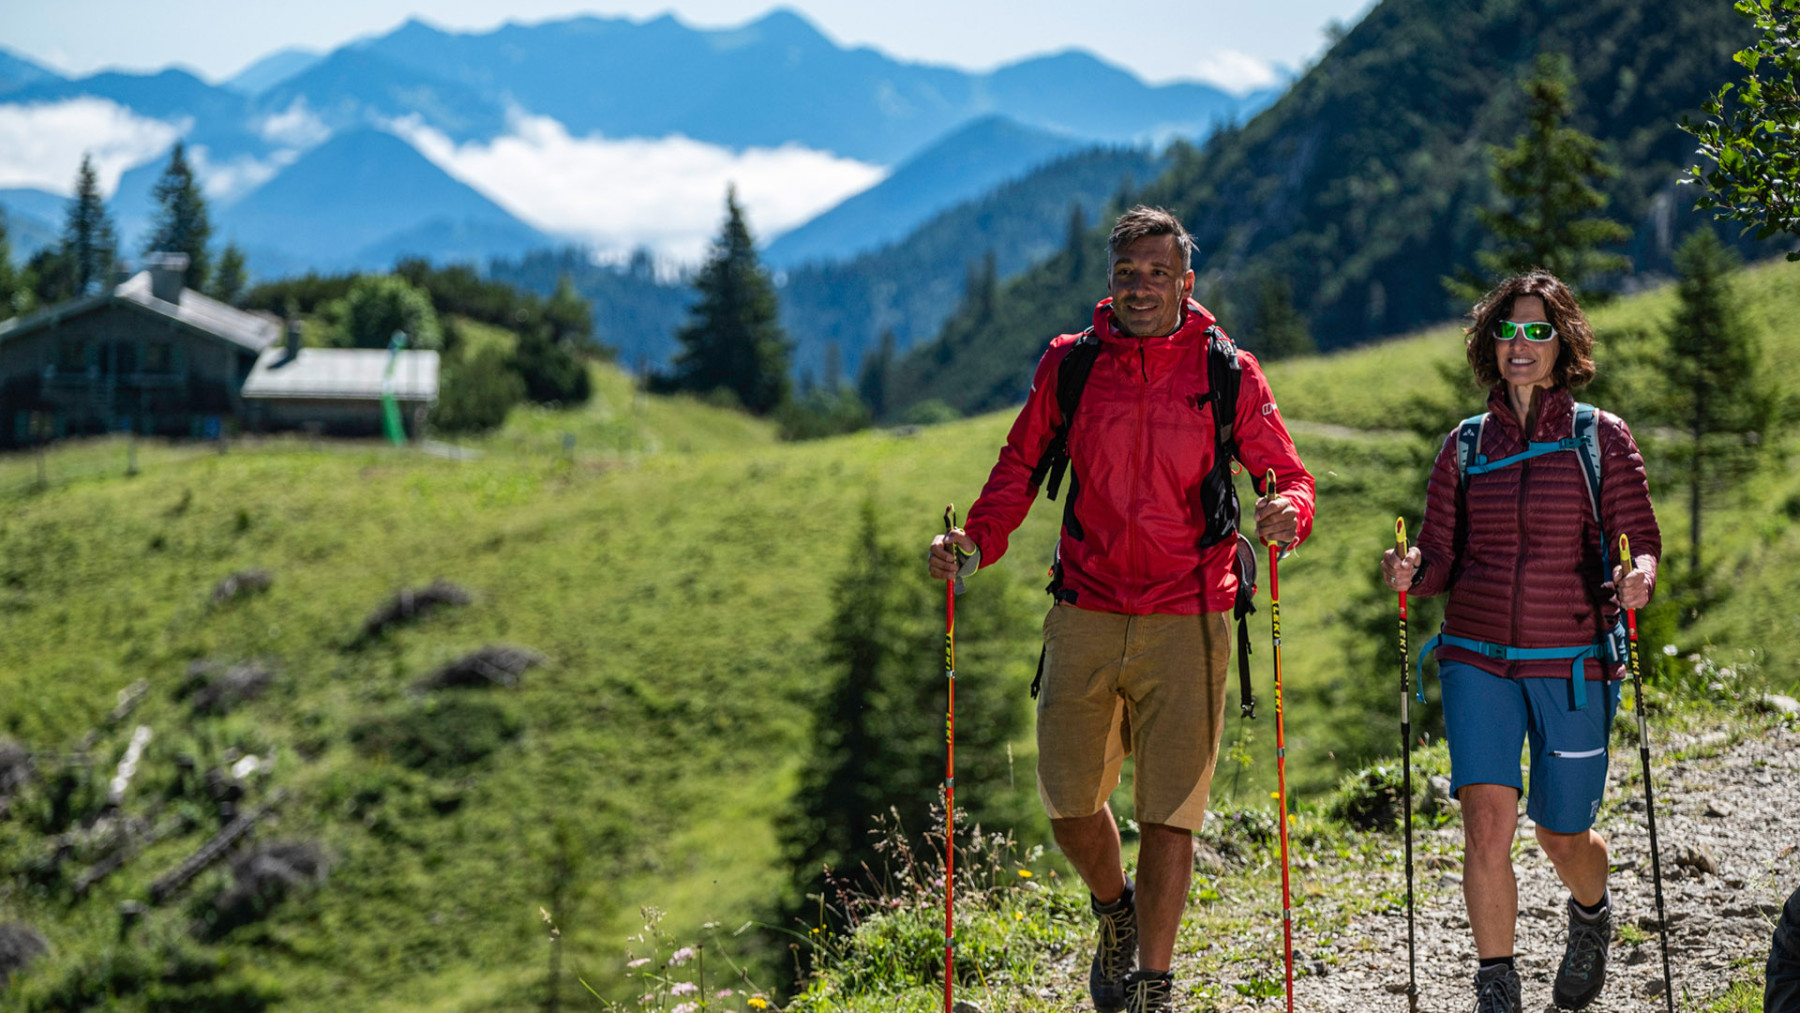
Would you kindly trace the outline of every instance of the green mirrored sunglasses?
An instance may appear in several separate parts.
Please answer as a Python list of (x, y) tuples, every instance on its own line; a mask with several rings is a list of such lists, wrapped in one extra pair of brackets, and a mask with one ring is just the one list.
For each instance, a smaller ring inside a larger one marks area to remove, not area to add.
[(1540, 343), (1549, 341), (1556, 337), (1556, 332), (1553, 326), (1547, 322), (1520, 323), (1511, 321), (1499, 321), (1495, 340), (1504, 342), (1511, 341), (1522, 335), (1527, 341)]

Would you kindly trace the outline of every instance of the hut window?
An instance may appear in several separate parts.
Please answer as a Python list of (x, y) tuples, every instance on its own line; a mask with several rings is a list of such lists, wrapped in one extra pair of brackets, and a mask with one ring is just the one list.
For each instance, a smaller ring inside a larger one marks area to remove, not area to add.
[(167, 373), (172, 371), (173, 365), (172, 344), (167, 341), (153, 341), (147, 344), (144, 366), (144, 371), (150, 373)]
[(87, 367), (87, 351), (86, 342), (81, 340), (65, 340), (58, 347), (57, 360), (56, 364), (59, 371), (68, 372), (84, 372)]

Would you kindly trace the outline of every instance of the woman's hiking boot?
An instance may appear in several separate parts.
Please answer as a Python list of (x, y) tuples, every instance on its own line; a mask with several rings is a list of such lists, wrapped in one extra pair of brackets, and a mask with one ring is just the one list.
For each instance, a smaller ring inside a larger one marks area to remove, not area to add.
[(1126, 1013), (1173, 1013), (1173, 973), (1147, 970), (1138, 970), (1126, 976), (1124, 983)]
[(1102, 1013), (1114, 1013), (1126, 1007), (1126, 977), (1137, 967), (1137, 924), (1133, 885), (1128, 879), (1123, 895), (1105, 906), (1091, 898), (1092, 909), (1099, 923), (1099, 939), (1090, 970), (1089, 988), (1096, 1010)]
[(1474, 980), (1477, 995), (1474, 1013), (1522, 1013), (1521, 982), (1513, 964), (1499, 964), (1478, 970)]
[(1581, 911), (1572, 896), (1569, 901), (1569, 935), (1564, 957), (1554, 980), (1552, 1000), (1557, 1007), (1567, 1010), (1580, 1010), (1597, 996), (1605, 982), (1609, 943), (1614, 931), (1609, 902), (1597, 915), (1588, 915)]

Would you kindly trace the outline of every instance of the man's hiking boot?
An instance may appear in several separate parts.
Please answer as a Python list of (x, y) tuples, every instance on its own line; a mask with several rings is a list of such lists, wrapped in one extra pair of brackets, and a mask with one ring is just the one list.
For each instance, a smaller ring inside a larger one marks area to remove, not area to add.
[(1125, 979), (1137, 966), (1137, 925), (1133, 883), (1127, 881), (1124, 893), (1110, 904), (1102, 905), (1090, 897), (1092, 909), (1099, 923), (1099, 940), (1090, 970), (1089, 988), (1096, 1010), (1102, 1013), (1115, 1013), (1126, 1006)]
[(1610, 904), (1595, 918), (1586, 917), (1578, 909), (1572, 897), (1569, 901), (1569, 936), (1564, 957), (1554, 980), (1552, 999), (1557, 1007), (1567, 1010), (1580, 1010), (1597, 996), (1605, 982), (1609, 943), (1613, 932), (1613, 926)]
[(1126, 976), (1124, 983), (1126, 1013), (1173, 1013), (1173, 977), (1171, 972), (1140, 970)]
[(1480, 969), (1474, 979), (1477, 995), (1474, 1013), (1522, 1013), (1521, 983), (1515, 968), (1508, 963)]

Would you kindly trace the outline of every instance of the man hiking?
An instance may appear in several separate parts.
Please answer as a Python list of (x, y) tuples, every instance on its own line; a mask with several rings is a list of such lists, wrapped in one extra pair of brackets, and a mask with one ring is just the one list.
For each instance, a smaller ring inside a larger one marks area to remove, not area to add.
[[(1312, 525), (1315, 485), (1298, 457), (1255, 358), (1232, 347), (1210, 314), (1193, 299), (1192, 240), (1168, 211), (1139, 206), (1120, 216), (1110, 236), (1109, 298), (1097, 304), (1091, 331), (1054, 338), (1035, 370), (1031, 392), (963, 529), (935, 538), (928, 557), (931, 577), (949, 580), (959, 569), (952, 547), (970, 555), (970, 568), (997, 562), (1033, 502), (1063, 422), (1062, 368), (1082, 355), (1090, 365), (1066, 431), (1069, 478), (1047, 617), (1037, 710), (1038, 783), (1058, 845), (1089, 888), (1101, 933), (1089, 976), (1096, 1010), (1156, 1013), (1173, 1009), (1172, 954), (1193, 868), (1193, 833), (1202, 823), (1222, 731), (1229, 644), (1227, 615), (1236, 597), (1237, 503), (1222, 445), (1257, 477), (1273, 469), (1277, 485), (1256, 502), (1257, 538), (1290, 546), (1305, 538)], [(1127, 754), (1134, 756), (1134, 799), (1141, 836), (1135, 884), (1122, 869), (1119, 831), (1108, 804)], [(1229, 363), (1236, 391), (1229, 433), (1216, 432), (1215, 403), (1230, 404), (1232, 390), (1214, 390), (1214, 359)]]

